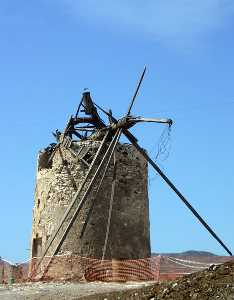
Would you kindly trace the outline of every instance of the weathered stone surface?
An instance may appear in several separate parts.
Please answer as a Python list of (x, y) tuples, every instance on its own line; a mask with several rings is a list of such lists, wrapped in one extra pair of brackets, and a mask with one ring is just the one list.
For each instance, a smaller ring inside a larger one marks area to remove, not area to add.
[[(92, 205), (94, 197), (93, 191), (97, 190), (98, 182), (94, 184), (93, 189), (78, 217), (67, 236), (59, 252), (60, 255), (79, 255), (83, 257), (102, 258), (110, 201), (112, 182), (115, 174), (116, 183), (109, 238), (106, 251), (105, 259), (134, 259), (150, 257), (149, 213), (148, 202), (147, 175), (147, 164), (140, 154), (136, 151), (132, 145), (126, 144), (118, 144), (116, 151), (116, 168), (114, 173), (113, 159), (104, 179), (102, 186), (95, 200), (92, 215), (85, 231), (84, 235), (80, 238), (80, 234), (89, 209)], [(39, 154), (34, 207), (33, 214), (32, 246), (31, 257), (39, 257), (45, 247), (46, 243), (61, 219), (73, 196), (79, 188), (87, 173), (89, 167), (81, 160), (77, 159), (68, 149), (61, 146), (54, 155), (52, 163), (47, 165), (46, 162), (47, 154), (43, 152)], [(89, 164), (101, 143), (97, 141), (72, 142), (72, 149), (78, 154), (81, 148), (85, 155), (84, 160)], [(69, 267), (64, 265), (64, 266), (68, 271)], [(50, 250), (47, 255), (50, 255)]]

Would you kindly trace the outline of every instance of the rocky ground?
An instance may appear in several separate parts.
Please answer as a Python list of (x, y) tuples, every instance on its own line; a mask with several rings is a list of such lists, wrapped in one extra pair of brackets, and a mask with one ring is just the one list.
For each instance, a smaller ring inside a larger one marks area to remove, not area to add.
[(43, 300), (90, 300), (138, 300), (142, 299), (149, 300), (185, 300), (189, 299), (196, 300), (208, 300), (212, 299), (225, 300), (234, 300), (234, 261), (231, 261), (219, 266), (212, 265), (209, 269), (189, 275), (175, 281), (158, 283), (151, 282), (145, 283), (98, 283), (35, 283), (19, 284), (8, 286), (0, 286), (0, 300), (13, 300), (11, 299), (22, 300), (27, 299), (34, 300), (38, 299)]
[(155, 300), (168, 299), (166, 300), (172, 299), (185, 300), (189, 299), (196, 300), (206, 300), (210, 299), (229, 300), (234, 299), (234, 261), (232, 261), (219, 266), (211, 266), (209, 269), (186, 276), (181, 279), (174, 281), (166, 283), (162, 283), (158, 285), (155, 285), (152, 297), (150, 298)]

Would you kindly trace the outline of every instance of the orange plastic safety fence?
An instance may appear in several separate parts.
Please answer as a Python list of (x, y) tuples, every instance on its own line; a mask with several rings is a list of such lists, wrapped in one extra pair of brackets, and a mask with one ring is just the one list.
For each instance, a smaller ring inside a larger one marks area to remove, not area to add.
[(32, 280), (38, 279), (49, 280), (80, 280), (84, 279), (88, 281), (104, 281), (108, 282), (113, 281), (158, 281), (160, 268), (160, 257), (158, 256), (144, 259), (128, 260), (102, 260), (71, 255), (65, 256), (55, 256), (51, 259), (50, 257), (46, 257), (40, 267), (37, 267), (38, 258), (33, 259), (30, 264), (30, 276)]

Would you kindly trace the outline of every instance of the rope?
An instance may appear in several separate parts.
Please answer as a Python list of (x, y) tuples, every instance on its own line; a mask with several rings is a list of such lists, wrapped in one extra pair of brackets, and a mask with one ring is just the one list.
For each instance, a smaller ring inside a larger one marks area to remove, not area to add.
[(167, 259), (176, 264), (181, 265), (187, 268), (198, 269), (202, 270), (203, 269), (207, 268), (207, 264), (205, 264), (202, 266), (193, 266), (177, 261), (173, 260), (175, 259), (173, 258), (168, 257)]
[[(156, 145), (157, 149), (157, 152), (154, 159), (155, 163), (157, 160), (157, 164), (162, 168), (160, 169), (164, 170), (164, 166), (161, 163), (167, 160), (170, 154), (171, 148), (171, 126), (167, 126), (163, 131)], [(151, 186), (151, 183), (157, 179), (158, 175), (157, 173), (155, 176), (151, 177), (149, 177), (149, 186)], [(151, 154), (153, 151), (154, 146), (149, 152)]]
[(111, 193), (110, 203), (108, 215), (108, 219), (106, 231), (105, 240), (103, 248), (102, 257), (102, 262), (105, 259), (106, 251), (109, 235), (111, 219), (113, 205), (115, 189), (116, 177), (116, 155), (114, 151), (114, 157), (113, 155), (114, 160), (114, 164), (113, 177)]
[(174, 257), (168, 257), (177, 261), (188, 263), (195, 264), (205, 265), (210, 266), (218, 263), (206, 263), (193, 261), (189, 260), (185, 260)]
[(156, 161), (160, 160), (161, 161), (165, 161), (169, 156), (171, 148), (171, 128), (172, 127), (168, 126), (163, 131), (159, 139), (158, 144), (158, 151), (156, 155), (155, 160)]

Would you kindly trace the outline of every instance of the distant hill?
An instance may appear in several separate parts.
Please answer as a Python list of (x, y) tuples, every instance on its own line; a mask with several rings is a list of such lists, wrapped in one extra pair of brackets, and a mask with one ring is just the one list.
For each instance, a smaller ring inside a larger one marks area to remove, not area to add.
[(0, 265), (9, 265), (10, 267), (11, 263), (5, 260), (0, 257)]
[(206, 251), (189, 250), (188, 251), (175, 253), (152, 253), (152, 256), (158, 255), (167, 256), (217, 256), (216, 254)]

